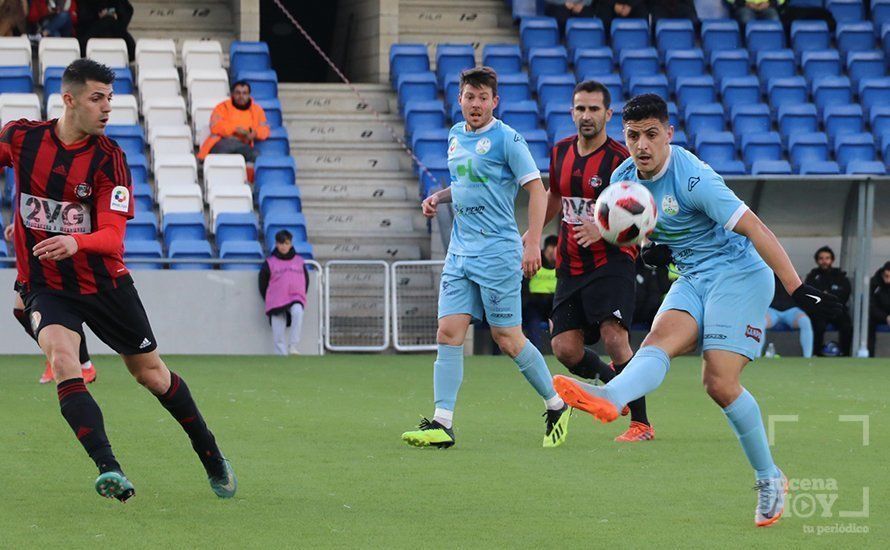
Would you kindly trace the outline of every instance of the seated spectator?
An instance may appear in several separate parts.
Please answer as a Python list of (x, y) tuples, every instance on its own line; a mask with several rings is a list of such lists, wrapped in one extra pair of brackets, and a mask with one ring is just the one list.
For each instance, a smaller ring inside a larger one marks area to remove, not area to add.
[(134, 61), (135, 53), (135, 41), (127, 29), (134, 13), (134, 9), (128, 0), (80, 0), (77, 12), (78, 17), (77, 36), (81, 45), (82, 55), (86, 57), (86, 44), (90, 38), (121, 38), (126, 42), (130, 61)]
[(25, 34), (26, 30), (26, 16), (29, 10), (28, 4), (27, 0), (0, 0), (0, 36), (6, 37)]
[(604, 4), (603, 0), (545, 0), (544, 5), (544, 11), (545, 15), (555, 18), (559, 27), (560, 36), (564, 36), (566, 23), (569, 18), (578, 17), (585, 17), (587, 18), (601, 16), (597, 11), (597, 4)]
[(791, 2), (782, 0), (779, 4), (779, 13), (786, 32), (786, 38), (790, 41), (790, 30), (792, 22), (796, 20), (822, 20), (826, 22), (829, 28), (829, 32), (834, 35), (836, 27), (836, 22), (830, 10), (823, 7), (805, 6), (798, 6)]
[(606, 30), (610, 30), (611, 21), (618, 18), (627, 18), (646, 19), (648, 22), (649, 14), (649, 10), (647, 4), (647, 0), (609, 0), (604, 4), (608, 4), (599, 10), (600, 18), (603, 19)]
[(523, 303), (523, 324), (529, 339), (535, 346), (541, 349), (541, 325), (550, 319), (553, 305), (553, 299), (556, 287), (556, 275), (555, 266), (558, 238), (552, 234), (545, 239), (541, 258), (542, 266), (531, 279), (524, 279), (522, 291)]
[(890, 262), (886, 262), (875, 274), (872, 278), (870, 282), (869, 319), (868, 348), (870, 357), (875, 357), (876, 334), (876, 330), (879, 325), (886, 324), (890, 324)]
[(635, 308), (633, 318), (634, 323), (651, 325), (665, 295), (672, 284), (668, 268), (663, 266), (652, 268), (644, 264), (639, 257), (636, 263), (636, 277)]
[(807, 276), (804, 282), (820, 290), (833, 295), (845, 306), (841, 313), (833, 317), (827, 317), (820, 315), (815, 315), (811, 318), (814, 336), (814, 354), (822, 355), (824, 335), (827, 324), (831, 323), (837, 327), (840, 335), (840, 345), (841, 355), (850, 355), (852, 342), (852, 322), (850, 314), (846, 306), (851, 293), (851, 284), (845, 272), (837, 268), (832, 267), (835, 260), (834, 251), (829, 246), (824, 246), (818, 250), (814, 256), (817, 266)]
[(28, 17), (28, 22), (31, 26), (38, 39), (44, 37), (74, 37), (74, 27), (77, 23), (77, 7), (76, 0), (32, 0)]
[[(253, 164), (259, 154), (255, 147), (255, 142), (268, 139), (270, 131), (263, 108), (253, 101), (250, 95), (251, 89), (249, 83), (239, 80), (232, 85), (230, 98), (215, 107), (210, 120), (211, 135), (204, 141), (197, 156), (201, 161), (209, 154), (242, 154), (249, 165)], [(247, 172), (252, 173), (252, 165)]]
[(723, 0), (728, 3), (733, 17), (743, 26), (752, 20), (773, 20), (778, 21), (780, 18), (778, 10), (779, 3), (784, 3), (784, 0)]
[[(275, 351), (277, 355), (297, 354), (301, 335), (302, 322), (309, 282), (309, 275), (303, 259), (296, 252), (292, 245), (292, 234), (286, 230), (281, 230), (275, 234), (275, 248), (262, 267), (259, 274), (259, 291), (265, 302), (265, 311), (271, 322)], [(290, 327), (289, 338), (285, 333), (286, 327)]]
[(698, 26), (698, 18), (694, 0), (650, 0), (649, 10), (652, 18), (651, 24), (653, 29), (659, 19), (688, 19)]
[[(767, 331), (781, 323), (793, 329), (799, 329), (799, 338), (803, 357), (808, 358), (812, 357), (813, 351), (813, 329), (811, 321), (804, 311), (795, 305), (793, 300), (776, 276), (774, 298), (767, 311), (765, 327)], [(767, 342), (764, 334), (761, 349), (761, 355)]]

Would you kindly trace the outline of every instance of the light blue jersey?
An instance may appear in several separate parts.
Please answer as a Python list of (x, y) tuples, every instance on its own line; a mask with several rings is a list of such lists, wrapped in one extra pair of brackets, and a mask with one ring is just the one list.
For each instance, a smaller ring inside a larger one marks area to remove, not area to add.
[(467, 130), (463, 121), (451, 127), (448, 142), (448, 165), (450, 174), (453, 205), (455, 216), (448, 253), (465, 256), (484, 256), (497, 255), (522, 249), (521, 240), (515, 218), (514, 204), (518, 188), (541, 176), (524, 138), (520, 134), (499, 120), (493, 119), (488, 125), (476, 131)]

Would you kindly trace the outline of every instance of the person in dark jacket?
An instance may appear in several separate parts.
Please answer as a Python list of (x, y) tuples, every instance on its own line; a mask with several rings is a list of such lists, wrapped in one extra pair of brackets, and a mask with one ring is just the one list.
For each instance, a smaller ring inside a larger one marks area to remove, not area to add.
[(694, 0), (650, 0), (649, 5), (649, 9), (652, 19), (651, 25), (654, 30), (659, 19), (686, 19), (691, 20), (693, 24), (698, 25), (698, 18)]
[[(277, 355), (297, 354), (301, 333), (303, 314), (306, 303), (309, 281), (309, 274), (303, 259), (298, 255), (292, 245), (292, 234), (286, 230), (281, 230), (275, 234), (275, 248), (261, 268), (258, 281), (260, 293), (265, 302), (265, 312), (269, 316), (272, 328), (275, 350)], [(291, 329), (288, 339), (285, 330), (288, 325)]]
[(871, 279), (870, 284), (869, 317), (868, 348), (870, 357), (875, 357), (876, 331), (878, 325), (885, 324), (890, 324), (890, 260), (879, 269)]
[(127, 29), (134, 13), (134, 9), (129, 0), (78, 0), (78, 12), (77, 37), (80, 42), (82, 55), (86, 57), (86, 46), (89, 38), (121, 38), (126, 42), (130, 61), (134, 61), (135, 51), (135, 41)]
[(827, 324), (831, 323), (837, 327), (840, 335), (840, 341), (841, 355), (850, 355), (852, 342), (852, 322), (850, 314), (846, 306), (851, 294), (851, 283), (845, 272), (838, 268), (834, 268), (835, 254), (829, 246), (823, 246), (813, 255), (818, 266), (806, 276), (806, 283), (820, 290), (836, 297), (845, 307), (839, 314), (830, 318), (819, 315), (811, 316), (814, 338), (814, 354), (822, 355), (824, 334)]
[(641, 323), (650, 326), (671, 284), (667, 267), (661, 266), (652, 268), (643, 263), (642, 259), (638, 257), (636, 264), (636, 281), (635, 308), (633, 318), (635, 323)]

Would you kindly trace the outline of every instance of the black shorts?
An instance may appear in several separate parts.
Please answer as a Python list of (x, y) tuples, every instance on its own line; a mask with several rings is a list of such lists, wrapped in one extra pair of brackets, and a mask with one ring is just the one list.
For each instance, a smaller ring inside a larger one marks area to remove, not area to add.
[(94, 294), (76, 294), (69, 292), (44, 288), (33, 289), (23, 295), (25, 310), (31, 321), (33, 331), (36, 338), (41, 329), (50, 325), (60, 325), (82, 335), (84, 323), (105, 343), (120, 355), (134, 355), (148, 353), (155, 350), (157, 346), (148, 318), (134, 285), (126, 284), (115, 289)]
[(552, 336), (571, 330), (583, 330), (586, 345), (593, 345), (600, 340), (600, 323), (610, 319), (615, 319), (629, 330), (632, 323), (635, 304), (635, 281), (633, 277), (608, 276), (591, 279), (587, 284), (564, 296), (554, 307), (551, 318), (553, 323)]

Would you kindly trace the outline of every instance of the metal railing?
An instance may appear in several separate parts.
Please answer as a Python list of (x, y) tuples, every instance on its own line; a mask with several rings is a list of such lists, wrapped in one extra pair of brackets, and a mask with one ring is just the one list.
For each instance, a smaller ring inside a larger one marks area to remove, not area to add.
[(435, 351), (437, 347), (436, 336), (438, 325), (438, 290), (444, 261), (429, 260), (397, 261), (391, 265), (391, 283), (393, 347), (398, 351)]
[(331, 351), (364, 352), (383, 351), (390, 347), (390, 266), (386, 261), (363, 260), (332, 260), (325, 264), (324, 307), (324, 328), (325, 348)]

